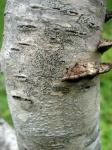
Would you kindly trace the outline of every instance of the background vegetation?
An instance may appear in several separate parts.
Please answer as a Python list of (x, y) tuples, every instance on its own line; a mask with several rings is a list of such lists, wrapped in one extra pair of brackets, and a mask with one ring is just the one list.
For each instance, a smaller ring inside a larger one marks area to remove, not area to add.
[[(102, 150), (112, 150), (112, 71), (106, 74), (101, 76), (101, 122), (101, 130), (102, 146)], [(4, 84), (3, 74), (2, 76), (1, 74), (0, 79), (0, 117), (2, 117), (8, 122), (12, 125), (12, 122), (8, 107), (7, 101), (6, 98), (6, 94)], [(2, 44), (3, 32), (3, 25), (4, 27), (3, 20), (3, 14), (6, 0), (0, 0), (0, 48)], [(102, 35), (103, 38), (112, 40), (112, 21), (111, 19), (108, 23), (104, 24), (104, 29)], [(112, 61), (112, 49), (111, 49), (103, 55), (102, 60), (107, 62)], [(112, 0), (107, 0), (107, 8), (108, 10), (112, 10)]]

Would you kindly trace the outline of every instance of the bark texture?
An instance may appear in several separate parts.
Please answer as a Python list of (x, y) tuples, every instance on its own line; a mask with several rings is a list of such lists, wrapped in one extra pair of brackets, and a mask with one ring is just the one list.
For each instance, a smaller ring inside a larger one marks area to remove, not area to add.
[(80, 81), (66, 81), (62, 82), (63, 75), (67, 68), (73, 66), (77, 63), (81, 63), (94, 62), (99, 64), (100, 60), (100, 54), (96, 50), (100, 39), (100, 35), (105, 16), (105, 4), (104, 0), (7, 0), (7, 4), (5, 14), (5, 24), (4, 43), (2, 49), (2, 69), (5, 75), (8, 100), (13, 120), (17, 135), (19, 150), (100, 150), (99, 127), (99, 80), (97, 76), (90, 79), (84, 79)]
[(14, 131), (4, 120), (0, 118), (0, 150), (18, 150), (18, 148), (16, 136)]

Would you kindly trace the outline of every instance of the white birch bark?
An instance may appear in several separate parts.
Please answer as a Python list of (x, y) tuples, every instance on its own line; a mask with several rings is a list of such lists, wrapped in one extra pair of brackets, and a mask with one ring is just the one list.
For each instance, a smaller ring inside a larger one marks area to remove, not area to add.
[(5, 20), (4, 43), (2, 49), (2, 69), (5, 76), (8, 100), (18, 140), (19, 150), (100, 150), (99, 125), (99, 79), (97, 76), (91, 79), (87, 78), (79, 81), (67, 81), (62, 82), (63, 74), (67, 67), (71, 66), (78, 62), (94, 62), (99, 63), (100, 59), (100, 55), (97, 51), (97, 46), (100, 39), (100, 35), (105, 15), (105, 5), (104, 0), (7, 0), (7, 3), (5, 15)]
[(15, 132), (4, 120), (0, 118), (0, 150), (18, 150), (17, 141), (16, 137)]

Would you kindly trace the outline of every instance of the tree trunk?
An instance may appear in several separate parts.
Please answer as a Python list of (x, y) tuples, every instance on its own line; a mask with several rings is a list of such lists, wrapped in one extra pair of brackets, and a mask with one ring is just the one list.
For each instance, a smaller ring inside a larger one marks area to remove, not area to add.
[(18, 150), (17, 141), (16, 136), (14, 131), (4, 120), (0, 118), (0, 150)]
[[(91, 77), (97, 67), (95, 65), (99, 66), (100, 58), (100, 53), (96, 50), (100, 39), (100, 35), (105, 16), (105, 4), (104, 0), (7, 0), (5, 16), (5, 24), (4, 43), (2, 49), (2, 67), (5, 77), (8, 100), (18, 140), (19, 150), (100, 150), (99, 127), (99, 79), (96, 75)], [(84, 69), (87, 69), (85, 74), (83, 74)], [(77, 69), (73, 70), (75, 66)]]

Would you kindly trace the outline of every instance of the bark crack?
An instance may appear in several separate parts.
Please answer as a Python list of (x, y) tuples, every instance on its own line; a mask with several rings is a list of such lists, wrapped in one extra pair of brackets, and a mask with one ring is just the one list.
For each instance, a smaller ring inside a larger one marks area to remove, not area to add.
[(31, 102), (29, 103), (33, 104), (33, 101), (31, 99), (17, 95), (12, 95), (12, 97), (16, 100), (20, 101)]
[(40, 4), (30, 4), (30, 7), (33, 9), (39, 9), (44, 10), (48, 8)]
[(19, 42), (18, 44), (24, 46), (31, 46), (31, 44), (23, 42)]
[(15, 78), (21, 81), (27, 81), (28, 80), (27, 76), (23, 74), (18, 74), (20, 75), (14, 75)]
[(20, 51), (20, 49), (18, 48), (11, 48), (12, 51)]
[(33, 25), (27, 24), (29, 25), (19, 25), (17, 26), (19, 31), (27, 32), (30, 31), (36, 31), (37, 29), (37, 27)]

